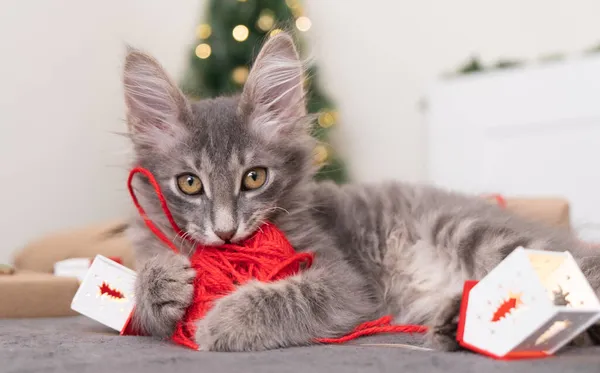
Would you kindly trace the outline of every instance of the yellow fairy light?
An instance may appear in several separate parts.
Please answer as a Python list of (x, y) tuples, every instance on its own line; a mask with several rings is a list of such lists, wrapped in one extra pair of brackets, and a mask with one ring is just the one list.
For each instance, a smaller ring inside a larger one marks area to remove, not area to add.
[(302, 5), (300, 4), (300, 0), (285, 0), (286, 4), (290, 9), (294, 17), (298, 17), (302, 16), (304, 12), (303, 11)]
[(314, 150), (313, 153), (313, 159), (315, 164), (320, 165), (321, 165), (327, 161), (329, 154), (327, 153), (329, 153), (327, 149), (324, 145), (317, 145)]
[(209, 38), (212, 32), (212, 27), (208, 24), (201, 24), (197, 26), (196, 31), (196, 35), (198, 39), (205, 39)]
[(309, 30), (312, 24), (309, 18), (305, 16), (301, 16), (296, 19), (296, 26), (300, 31), (305, 32)]
[(208, 58), (211, 54), (211, 48), (209, 44), (203, 43), (201, 44), (200, 44), (196, 47), (195, 52), (196, 56), (201, 59), (204, 59)]
[(275, 20), (274, 15), (272, 11), (268, 9), (266, 9), (261, 12), (257, 22), (257, 27), (261, 30), (266, 32), (272, 28), (275, 22)]
[(245, 2), (248, 0), (238, 0), (238, 2)]
[(248, 38), (249, 34), (249, 29), (244, 25), (238, 25), (233, 28), (232, 33), (234, 39), (239, 42), (243, 42), (244, 41)]
[(324, 128), (328, 128), (335, 124), (336, 120), (336, 114), (333, 112), (324, 112), (319, 115), (318, 119), (318, 123), (320, 127)]
[(284, 31), (278, 28), (275, 29), (273, 29), (269, 34), (270, 37), (272, 37)]
[(304, 12), (302, 7), (299, 4), (297, 7), (291, 8), (291, 11), (294, 17), (299, 17), (303, 16)]
[(285, 0), (286, 5), (291, 9), (294, 9), (300, 7), (300, 3), (299, 0)]
[(249, 72), (249, 71), (248, 67), (244, 66), (238, 66), (232, 71), (232, 75), (231, 76), (233, 81), (238, 84), (240, 85), (244, 84), (247, 79)]

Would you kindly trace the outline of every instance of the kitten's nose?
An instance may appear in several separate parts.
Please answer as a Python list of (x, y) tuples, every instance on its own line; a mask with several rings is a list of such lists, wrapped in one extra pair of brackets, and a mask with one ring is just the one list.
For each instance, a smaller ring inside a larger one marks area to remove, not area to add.
[(235, 233), (235, 230), (230, 230), (226, 231), (215, 231), (214, 233), (221, 239), (226, 242), (231, 240)]

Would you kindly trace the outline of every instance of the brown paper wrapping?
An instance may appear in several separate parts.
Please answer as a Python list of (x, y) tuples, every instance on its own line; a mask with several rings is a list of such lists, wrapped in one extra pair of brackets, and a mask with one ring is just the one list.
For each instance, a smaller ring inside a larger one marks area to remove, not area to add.
[[(570, 229), (570, 208), (567, 200), (559, 198), (516, 198), (512, 197), (508, 198), (503, 198), (507, 209), (523, 217), (550, 225)], [(489, 203), (498, 203), (498, 200), (494, 197), (488, 197)]]
[(79, 285), (78, 280), (74, 278), (57, 277), (50, 274), (23, 271), (19, 271), (14, 274), (0, 276), (0, 318), (23, 318), (68, 316), (78, 314), (70, 309), (70, 305)]
[(56, 262), (72, 258), (88, 258), (93, 259), (98, 253), (107, 257), (121, 257), (122, 264), (129, 268), (134, 269), (133, 251), (123, 229), (125, 221), (114, 221), (71, 230), (66, 230), (45, 236), (32, 242), (18, 252), (13, 259), (16, 269), (48, 273), (53, 273), (53, 267)]

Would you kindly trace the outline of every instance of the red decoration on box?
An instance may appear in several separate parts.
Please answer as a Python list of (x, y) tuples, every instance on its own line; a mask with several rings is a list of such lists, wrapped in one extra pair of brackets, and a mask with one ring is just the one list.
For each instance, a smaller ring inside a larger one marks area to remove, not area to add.
[(100, 287), (99, 285), (100, 295), (106, 295), (112, 298), (117, 299), (121, 299), (125, 298), (125, 297), (122, 292), (118, 290), (113, 288), (108, 284), (104, 282), (103, 282)]
[(493, 317), (492, 318), (492, 322), (496, 322), (500, 320), (504, 317), (506, 316), (514, 309), (518, 306), (518, 298), (512, 296), (506, 300), (502, 302), (502, 303), (494, 313)]

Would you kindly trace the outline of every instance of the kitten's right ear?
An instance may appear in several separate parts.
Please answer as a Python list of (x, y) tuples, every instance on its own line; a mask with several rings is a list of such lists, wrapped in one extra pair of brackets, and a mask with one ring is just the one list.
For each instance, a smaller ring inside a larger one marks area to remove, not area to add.
[(129, 47), (125, 62), (123, 79), (127, 112), (127, 120), (130, 134), (134, 143), (138, 145), (154, 147), (161, 147), (167, 145), (169, 140), (177, 139), (179, 134), (183, 131), (183, 123), (190, 114), (189, 103), (183, 94), (158, 62), (150, 56)]
[(282, 133), (287, 135), (306, 132), (308, 128), (307, 121), (303, 120), (306, 115), (305, 93), (303, 88), (304, 78), (304, 70), (293, 40), (289, 34), (283, 32), (270, 37), (263, 46), (254, 63), (243, 89), (240, 102), (240, 109), (249, 119), (250, 125), (255, 129), (263, 133), (272, 135)]

